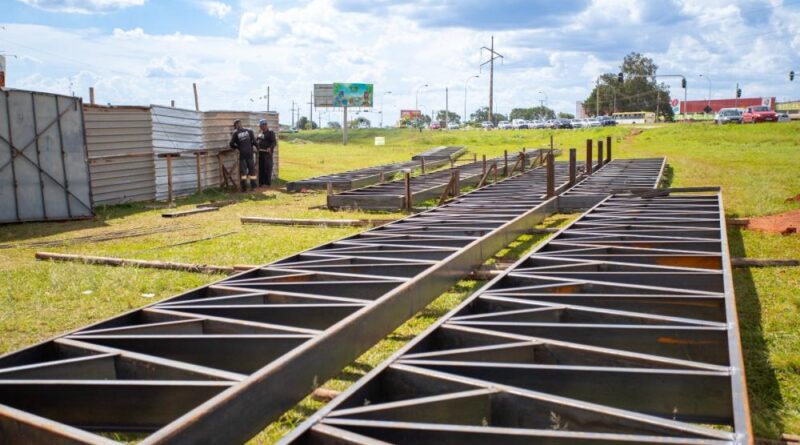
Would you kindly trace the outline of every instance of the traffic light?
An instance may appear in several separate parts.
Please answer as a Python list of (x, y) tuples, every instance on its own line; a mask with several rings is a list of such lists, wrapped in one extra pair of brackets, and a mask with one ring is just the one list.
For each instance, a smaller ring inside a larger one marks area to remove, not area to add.
[(682, 78), (681, 85), (682, 88), (685, 89), (687, 88), (687, 80), (684, 78)]
[(741, 98), (742, 92), (741, 88), (737, 88), (736, 95), (737, 98)]
[(789, 80), (792, 81), (793, 81), (795, 76), (795, 72), (794, 71), (790, 71), (789, 74)]
[(621, 72), (619, 72), (617, 78), (618, 82), (623, 83), (624, 81), (624, 74)]

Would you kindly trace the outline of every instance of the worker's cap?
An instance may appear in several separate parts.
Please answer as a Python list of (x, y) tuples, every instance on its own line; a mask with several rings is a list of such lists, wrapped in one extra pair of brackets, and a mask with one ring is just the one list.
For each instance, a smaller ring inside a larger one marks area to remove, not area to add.
[(259, 121), (259, 125), (268, 125), (268, 123), (266, 119), (260, 119)]
[(241, 123), (241, 119), (235, 119), (233, 122), (234, 127), (237, 123)]

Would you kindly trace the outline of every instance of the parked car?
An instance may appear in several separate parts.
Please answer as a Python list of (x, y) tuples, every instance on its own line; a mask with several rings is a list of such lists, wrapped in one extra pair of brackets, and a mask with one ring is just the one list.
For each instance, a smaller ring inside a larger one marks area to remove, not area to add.
[(601, 126), (616, 126), (617, 124), (616, 120), (609, 116), (601, 116), (597, 118), (596, 119), (600, 122)]
[(498, 124), (497, 128), (499, 129), (508, 130), (513, 129), (512, 123), (509, 121), (500, 121)]
[(543, 129), (546, 128), (546, 122), (542, 120), (534, 120), (536, 121), (531, 121), (531, 123), (529, 123), (529, 128), (539, 129)]
[(590, 128), (599, 127), (603, 126), (602, 122), (599, 120), (595, 118), (586, 118), (588, 119), (584, 119), (585, 123), (585, 127)]
[(586, 127), (584, 120), (580, 119), (574, 119), (570, 121), (573, 128), (582, 128)]
[(733, 108), (723, 108), (716, 114), (714, 119), (716, 124), (720, 125), (730, 123), (735, 123), (742, 124), (742, 114), (741, 110)]
[(528, 121), (527, 121), (523, 119), (513, 119), (512, 122), (512, 127), (515, 129), (528, 129), (529, 127)]
[(441, 129), (441, 124), (438, 122), (434, 121), (430, 123), (429, 128), (432, 130), (437, 130)]
[(455, 122), (451, 122), (447, 125), (447, 129), (450, 130), (455, 130), (460, 129), (460, 124)]
[(788, 122), (792, 120), (787, 112), (779, 112), (778, 115), (778, 122)]
[(748, 107), (746, 111), (743, 113), (742, 118), (743, 123), (773, 122), (777, 122), (778, 120), (777, 114), (773, 111), (767, 106), (756, 106), (752, 107)]
[(482, 122), (481, 123), (481, 128), (486, 129), (491, 129), (495, 127), (491, 121), (484, 121)]

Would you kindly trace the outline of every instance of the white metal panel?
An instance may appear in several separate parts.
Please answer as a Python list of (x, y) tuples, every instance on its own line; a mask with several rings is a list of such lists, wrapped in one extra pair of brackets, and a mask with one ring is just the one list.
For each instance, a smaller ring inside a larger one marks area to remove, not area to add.
[[(197, 192), (197, 177), (196, 160), (193, 152), (204, 150), (202, 131), (202, 113), (197, 111), (152, 105), (151, 114), (153, 129), (153, 145), (155, 154), (180, 152), (183, 156), (172, 159), (172, 176), (173, 196), (188, 195)], [(167, 161), (163, 158), (154, 157), (155, 167), (156, 200), (163, 200), (168, 198)]]

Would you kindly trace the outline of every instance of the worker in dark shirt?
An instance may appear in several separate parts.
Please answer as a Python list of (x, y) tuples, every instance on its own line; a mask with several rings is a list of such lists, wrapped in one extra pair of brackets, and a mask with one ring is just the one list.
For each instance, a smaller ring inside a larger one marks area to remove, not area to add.
[(264, 185), (271, 186), (271, 182), (273, 167), (273, 156), (277, 143), (275, 133), (269, 129), (268, 123), (266, 119), (261, 119), (259, 122), (260, 131), (257, 137), (257, 142), (259, 166), (259, 186)]
[(229, 145), (231, 148), (239, 151), (240, 186), (242, 191), (245, 191), (247, 187), (247, 180), (249, 179), (251, 188), (254, 190), (257, 186), (257, 177), (254, 160), (256, 141), (253, 131), (242, 126), (241, 121), (237, 119), (234, 122), (234, 128)]

